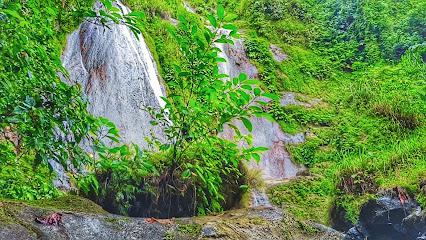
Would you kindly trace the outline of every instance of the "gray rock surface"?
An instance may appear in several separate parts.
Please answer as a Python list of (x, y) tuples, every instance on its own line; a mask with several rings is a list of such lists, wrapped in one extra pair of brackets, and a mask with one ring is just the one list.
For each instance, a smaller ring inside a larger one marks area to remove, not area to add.
[[(280, 106), (297, 105), (303, 106), (309, 108), (313, 107), (321, 103), (322, 100), (318, 98), (310, 98), (310, 97), (299, 93), (289, 92), (284, 92), (280, 100)], [(301, 101), (297, 100), (297, 97), (299, 97), (305, 101)]]
[[(162, 137), (162, 129), (150, 126), (151, 117), (140, 109), (144, 106), (150, 106), (156, 108), (165, 105), (160, 97), (165, 95), (155, 63), (142, 35), (139, 35), (139, 42), (129, 28), (124, 25), (110, 24), (109, 29), (85, 20), (78, 29), (68, 36), (67, 46), (62, 57), (63, 66), (68, 70), (71, 80), (81, 85), (89, 101), (88, 111), (96, 116), (101, 116), (109, 119), (115, 123), (120, 132), (122, 142), (127, 143), (133, 142), (144, 148), (148, 146), (143, 136), (150, 136), (152, 130), (157, 137)], [(116, 6), (120, 8), (125, 15), (131, 11), (119, 2)]]
[[(227, 62), (221, 62), (218, 64), (220, 73), (229, 75), (231, 78), (238, 77), (241, 72), (247, 74), (248, 79), (259, 79), (257, 68), (252, 64), (247, 56), (245, 51), (244, 40), (242, 39), (236, 39), (232, 38), (234, 45), (228, 44), (215, 43), (214, 46), (219, 48), (222, 52), (218, 53), (218, 57), (224, 58)], [(229, 35), (230, 30), (222, 29), (218, 29), (218, 35)]]
[(271, 52), (274, 59), (276, 61), (281, 63), (282, 61), (287, 60), (290, 58), (288, 55), (283, 52), (281, 48), (276, 45), (272, 44), (270, 44), (269, 47), (270, 52)]
[[(291, 160), (290, 156), (285, 147), (286, 144), (296, 144), (303, 143), (305, 138), (303, 133), (292, 135), (286, 133), (282, 131), (278, 123), (273, 123), (263, 117), (262, 118), (252, 117), (251, 120), (253, 127), (252, 135), (253, 137), (253, 147), (259, 147), (261, 146), (270, 148), (261, 157), (261, 161), (258, 163), (253, 160), (247, 165), (253, 169), (261, 169), (264, 180), (278, 180), (296, 176), (297, 172), (305, 168), (296, 166)], [(238, 77), (240, 73), (246, 73), (249, 79), (259, 78), (257, 69), (250, 61), (245, 53), (244, 40), (240, 39), (233, 39), (236, 45), (224, 44), (214, 44), (223, 51), (218, 55), (228, 61), (219, 64), (219, 73), (226, 74), (232, 77)], [(220, 136), (230, 140), (235, 136), (234, 130), (226, 126)], [(234, 123), (240, 130), (242, 134), (249, 134), (241, 121), (235, 121)], [(229, 30), (224, 30), (220, 29), (218, 34), (229, 34)]]
[(418, 203), (413, 200), (405, 201), (404, 206), (398, 196), (386, 195), (376, 200), (372, 200), (364, 205), (362, 208), (357, 225), (349, 230), (344, 240), (362, 240), (366, 239), (383, 240), (418, 240), (423, 239), (426, 234), (426, 215)]
[[(305, 169), (303, 166), (299, 167), (292, 162), (290, 154), (287, 151), (285, 145), (288, 144), (295, 144), (304, 143), (305, 137), (303, 133), (292, 135), (283, 132), (277, 122), (273, 123), (263, 117), (259, 118), (253, 117), (250, 119), (253, 126), (253, 130), (251, 133), (253, 137), (253, 147), (260, 147), (262, 146), (270, 149), (261, 155), (261, 161), (258, 163), (253, 160), (247, 165), (252, 169), (261, 169), (263, 178), (266, 180), (279, 180), (281, 179), (295, 177), (298, 171)], [(227, 139), (232, 139), (235, 134), (234, 129), (225, 126), (222, 136)], [(243, 123), (240, 120), (233, 122), (240, 130), (242, 134), (248, 134), (248, 132), (245, 128)], [(249, 145), (243, 144), (247, 147)]]
[[(342, 238), (342, 234), (309, 222), (302, 222), (292, 215), (281, 210), (273, 208), (263, 208), (265, 207), (234, 210), (215, 216), (209, 216), (180, 219), (161, 224), (157, 222), (151, 223), (145, 218), (134, 218), (118, 216), (104, 213), (88, 213), (72, 211), (63, 211), (31, 206), (24, 203), (0, 201), (2, 209), (0, 216), (0, 239), (15, 240), (49, 239), (64, 240), (127, 240), (135, 239), (142, 240), (154, 240), (173, 239), (177, 240), (200, 239), (210, 239), (235, 240), (248, 239), (253, 240), (310, 239), (323, 239), (336, 240)], [(34, 221), (38, 217), (43, 217), (57, 211), (63, 215), (62, 220), (58, 226), (48, 226)], [(310, 232), (305, 228), (300, 226), (311, 226)], [(194, 229), (193, 232), (185, 231), (185, 229)], [(99, 207), (92, 203), (95, 208)]]

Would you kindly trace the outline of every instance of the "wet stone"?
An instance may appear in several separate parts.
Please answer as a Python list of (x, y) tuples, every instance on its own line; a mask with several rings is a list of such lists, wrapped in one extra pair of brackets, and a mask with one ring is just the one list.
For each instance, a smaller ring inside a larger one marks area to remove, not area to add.
[(211, 222), (209, 222), (205, 224), (201, 231), (202, 233), (202, 237), (210, 238), (214, 238), (223, 237), (224, 235), (218, 229), (217, 223)]

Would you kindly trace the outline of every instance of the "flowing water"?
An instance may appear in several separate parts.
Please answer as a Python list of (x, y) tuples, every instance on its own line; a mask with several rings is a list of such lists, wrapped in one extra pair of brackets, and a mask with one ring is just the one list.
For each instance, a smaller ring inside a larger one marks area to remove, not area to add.
[[(140, 109), (145, 106), (156, 108), (164, 107), (165, 103), (161, 98), (166, 95), (155, 63), (142, 34), (138, 35), (139, 41), (126, 25), (110, 24), (108, 28), (92, 23), (93, 19), (86, 19), (67, 39), (67, 45), (62, 56), (62, 64), (67, 70), (73, 83), (61, 75), (62, 80), (70, 84), (80, 84), (85, 95), (89, 101), (88, 111), (95, 116), (102, 116), (112, 121), (120, 131), (121, 141), (126, 144), (135, 143), (142, 148), (149, 148), (143, 137), (153, 134), (160, 139), (164, 139), (165, 135), (162, 128), (158, 126), (154, 127), (149, 123), (152, 119), (148, 113)], [(62, 166), (51, 162), (59, 177), (54, 181), (55, 186), (65, 190), (72, 188)], [(122, 14), (130, 13), (129, 9), (119, 1), (114, 5), (122, 10)], [(90, 143), (82, 142), (83, 146), (87, 151), (91, 152)], [(97, 1), (93, 9), (98, 9), (102, 6)], [(108, 139), (106, 144), (113, 144)]]
[(264, 191), (254, 190), (250, 193), (252, 194), (252, 198), (250, 204), (253, 207), (261, 207), (259, 206), (266, 207), (272, 207), (271, 203), (270, 203), (269, 199)]

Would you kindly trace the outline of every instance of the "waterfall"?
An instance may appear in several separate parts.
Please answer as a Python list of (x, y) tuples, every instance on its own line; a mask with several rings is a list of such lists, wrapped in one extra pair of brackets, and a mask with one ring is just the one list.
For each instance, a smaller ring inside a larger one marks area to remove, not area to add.
[[(145, 106), (150, 106), (154, 108), (164, 108), (165, 102), (160, 98), (165, 96), (165, 89), (160, 80), (156, 64), (146, 44), (143, 35), (139, 34), (139, 41), (126, 25), (110, 24), (108, 28), (86, 21), (80, 25), (79, 29), (70, 34), (67, 39), (67, 45), (62, 56), (62, 64), (69, 71), (70, 79), (81, 85), (89, 101), (88, 111), (95, 116), (101, 116), (109, 119), (114, 122), (120, 131), (121, 141), (128, 144), (133, 141), (142, 148), (149, 147), (143, 137), (150, 137), (152, 132), (159, 140), (164, 139), (163, 129), (158, 126), (153, 127), (150, 123), (152, 119), (149, 114), (140, 109)], [(115, 5), (125, 14), (130, 13), (128, 8), (118, 1)], [(98, 9), (103, 6), (97, 1), (94, 8)]]
[[(138, 34), (141, 55), (139, 53), (137, 58), (140, 64), (145, 65), (148, 72), (148, 78), (151, 86), (153, 90), (155, 96), (161, 107), (164, 108), (166, 102), (160, 97), (164, 97), (161, 86), (160, 85), (158, 71), (154, 63), (154, 60), (144, 40), (143, 34)], [(132, 32), (128, 28), (128, 31), (125, 31), (126, 36), (132, 46), (133, 52), (138, 52), (133, 44), (132, 37), (134, 37)], [(119, 1), (116, 2), (122, 8), (123, 14), (129, 14), (131, 11)]]

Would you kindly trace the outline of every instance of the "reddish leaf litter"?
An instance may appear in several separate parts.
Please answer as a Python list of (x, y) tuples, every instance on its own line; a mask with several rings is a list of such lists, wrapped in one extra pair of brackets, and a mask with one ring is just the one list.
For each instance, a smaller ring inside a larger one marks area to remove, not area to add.
[(405, 207), (405, 202), (410, 200), (410, 198), (407, 194), (401, 193), (399, 193), (398, 196), (403, 207), (404, 205)]
[(51, 215), (41, 218), (36, 218), (36, 220), (40, 223), (42, 223), (48, 226), (59, 226), (59, 223), (63, 223), (62, 222), (63, 215), (60, 213), (52, 213)]
[(156, 223), (163, 224), (173, 224), (175, 219), (174, 217), (170, 219), (162, 219), (152, 218), (153, 217), (146, 219), (145, 223), (148, 224)]
[(402, 188), (399, 187), (395, 187), (394, 190), (398, 195), (398, 197), (403, 207), (404, 207), (406, 202), (411, 200), (406, 190)]

